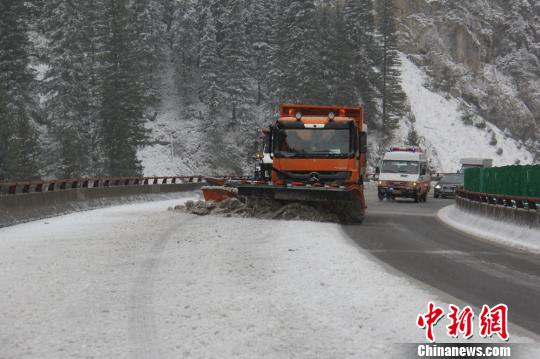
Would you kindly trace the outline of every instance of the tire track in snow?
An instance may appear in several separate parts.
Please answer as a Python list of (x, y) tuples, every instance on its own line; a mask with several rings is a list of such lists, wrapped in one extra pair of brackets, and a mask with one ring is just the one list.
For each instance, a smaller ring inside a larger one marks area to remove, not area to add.
[(177, 234), (178, 230), (188, 222), (196, 218), (185, 218), (174, 225), (158, 236), (158, 238), (148, 251), (135, 279), (130, 296), (130, 305), (128, 323), (128, 335), (130, 346), (130, 357), (143, 359), (150, 358), (157, 358), (161, 357), (158, 344), (157, 331), (154, 308), (154, 285), (156, 270), (158, 266), (165, 248), (173, 234)]

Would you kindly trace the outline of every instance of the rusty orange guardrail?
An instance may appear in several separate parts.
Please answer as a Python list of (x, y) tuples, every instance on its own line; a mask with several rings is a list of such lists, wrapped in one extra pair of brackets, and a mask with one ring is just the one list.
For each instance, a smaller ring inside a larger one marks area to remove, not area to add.
[(195, 175), (197, 176), (165, 176), (143, 177), (104, 177), (71, 179), (43, 180), (0, 182), (0, 195), (12, 195), (24, 193), (35, 193), (82, 188), (100, 188), (124, 186), (152, 185), (163, 184), (196, 183), (205, 182), (205, 176)]
[(540, 198), (536, 197), (513, 196), (511, 195), (495, 194), (476, 192), (467, 191), (461, 188), (456, 191), (456, 193), (459, 197), (467, 199), (474, 202), (485, 203), (489, 205), (509, 207), (510, 208), (516, 208), (534, 210), (540, 210)]

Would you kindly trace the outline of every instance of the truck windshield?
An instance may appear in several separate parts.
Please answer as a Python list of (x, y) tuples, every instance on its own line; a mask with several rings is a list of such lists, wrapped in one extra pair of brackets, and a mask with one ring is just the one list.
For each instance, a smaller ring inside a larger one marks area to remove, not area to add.
[(308, 157), (312, 156), (333, 157), (349, 157), (352, 153), (350, 129), (280, 129), (276, 136), (275, 155), (279, 157)]
[(391, 160), (384, 160), (382, 166), (381, 173), (391, 173), (414, 174), (419, 174), (419, 161), (413, 161)]

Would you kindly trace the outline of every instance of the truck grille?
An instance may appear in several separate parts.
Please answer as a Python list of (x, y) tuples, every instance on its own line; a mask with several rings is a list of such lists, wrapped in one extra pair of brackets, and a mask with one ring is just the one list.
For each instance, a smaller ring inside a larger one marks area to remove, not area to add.
[(350, 171), (278, 171), (277, 174), (278, 178), (282, 179), (286, 181), (296, 181), (309, 183), (312, 182), (319, 182), (323, 183), (330, 182), (335, 182), (339, 183), (345, 181), (352, 176)]

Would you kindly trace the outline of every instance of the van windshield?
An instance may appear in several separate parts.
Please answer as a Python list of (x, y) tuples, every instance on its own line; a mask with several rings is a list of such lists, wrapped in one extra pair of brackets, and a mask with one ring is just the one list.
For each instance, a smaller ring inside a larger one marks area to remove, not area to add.
[(413, 161), (391, 160), (384, 160), (381, 171), (383, 173), (391, 173), (414, 174), (419, 174), (419, 161)]

